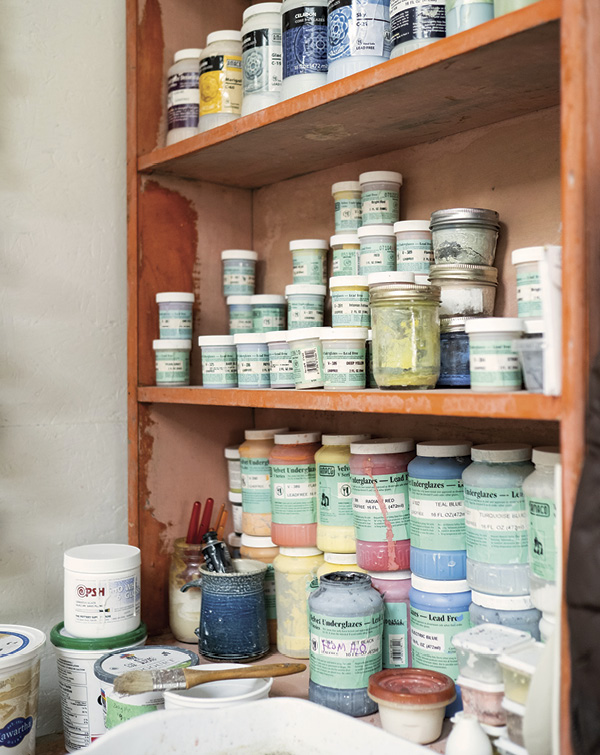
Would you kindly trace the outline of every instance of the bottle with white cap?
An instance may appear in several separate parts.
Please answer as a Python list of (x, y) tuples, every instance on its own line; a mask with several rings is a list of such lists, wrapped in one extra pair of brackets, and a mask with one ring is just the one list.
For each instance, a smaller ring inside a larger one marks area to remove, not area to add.
[(203, 132), (236, 119), (241, 116), (242, 96), (242, 32), (234, 30), (222, 30), (213, 32), (207, 36), (206, 45), (200, 59), (200, 131)]
[(198, 48), (189, 48), (177, 51), (174, 55), (174, 64), (169, 68), (167, 76), (167, 130), (166, 145), (169, 146), (199, 133), (200, 87), (199, 83), (200, 75), (200, 57), (203, 51)]

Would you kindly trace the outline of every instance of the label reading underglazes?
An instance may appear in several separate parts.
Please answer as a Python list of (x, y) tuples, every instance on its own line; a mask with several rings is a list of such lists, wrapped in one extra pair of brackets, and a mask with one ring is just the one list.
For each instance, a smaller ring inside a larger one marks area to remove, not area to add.
[(349, 199), (345, 198), (335, 200), (335, 227), (336, 233), (340, 233), (350, 231), (354, 231), (360, 227), (362, 215), (361, 206), (361, 197)]
[(390, 32), (390, 0), (328, 0), (328, 64), (345, 58), (365, 55), (385, 58), (389, 57), (391, 49)]
[(309, 614), (310, 642), (310, 677), (312, 682), (336, 689), (357, 689), (366, 687), (370, 676), (382, 669), (382, 645), (383, 611), (368, 616), (336, 617), (311, 612)]
[(271, 512), (270, 464), (268, 458), (245, 458), (241, 457), (242, 492), (242, 504), (244, 512), (252, 514), (262, 514)]
[(446, 37), (446, 5), (445, 0), (391, 0), (390, 8), (392, 45), (396, 46), (405, 42), (424, 39), (440, 39)]
[(394, 242), (365, 241), (365, 240), (361, 242), (359, 262), (359, 274), (363, 276), (373, 272), (383, 272), (395, 270), (396, 264), (396, 254)]
[(362, 192), (362, 222), (363, 226), (369, 225), (392, 224), (399, 220), (399, 192), (392, 190), (375, 189)]
[(332, 269), (334, 276), (339, 276), (358, 275), (359, 265), (359, 249), (356, 247), (350, 248), (333, 249), (333, 256)]
[(430, 239), (414, 239), (406, 241), (402, 240), (397, 240), (396, 247), (397, 271), (412, 272), (423, 274), (429, 273), (430, 267), (434, 262), (432, 243)]
[(394, 542), (409, 539), (409, 527), (408, 476), (406, 472), (383, 475), (351, 475), (353, 502), (353, 515), (357, 540), (372, 542), (386, 542), (388, 531), (391, 529)]
[(313, 6), (308, 4), (282, 14), (283, 44), (283, 78), (301, 74), (322, 73), (327, 73), (327, 8), (322, 6)]
[(242, 90), (242, 56), (228, 55), (215, 55), (202, 59), (200, 65), (200, 116), (212, 114), (241, 114)]
[(168, 130), (180, 128), (197, 128), (199, 123), (199, 107), (200, 103), (199, 88), (199, 64), (198, 70), (175, 74), (168, 77), (167, 84), (167, 126)]
[(465, 516), (463, 498), (463, 484), (461, 479), (448, 480), (409, 478), (410, 523), (411, 545), (417, 548), (429, 550), (466, 550)]
[(352, 495), (349, 464), (317, 464), (318, 514), (318, 520), (320, 524), (327, 526), (353, 526)]
[(383, 668), (408, 668), (408, 643), (410, 639), (408, 635), (408, 608), (406, 603), (385, 602), (384, 609), (383, 658)]
[(316, 468), (314, 463), (310, 464), (276, 465), (271, 466), (271, 501), (272, 521), (277, 524), (310, 524), (316, 522), (316, 499), (317, 495)]
[(243, 95), (251, 94), (278, 93), (281, 88), (282, 52), (282, 35), (279, 29), (264, 28), (248, 32), (243, 36), (242, 43), (243, 77)]
[(452, 643), (453, 636), (471, 627), (469, 610), (455, 613), (438, 613), (431, 611), (424, 611), (411, 606), (410, 610), (412, 657), (412, 667), (437, 671), (445, 674), (456, 680), (458, 676), (458, 666), (455, 648)]
[(540, 276), (538, 272), (521, 272), (517, 271), (517, 295), (518, 317), (538, 318), (542, 318), (542, 304), (541, 281)]
[(522, 382), (522, 374), (518, 354), (513, 350), (512, 337), (502, 341), (496, 340), (487, 342), (470, 338), (470, 363), (471, 385), (481, 387), (488, 386), (492, 388), (496, 386), (519, 388)]
[(365, 290), (361, 290), (353, 291), (348, 290), (344, 291), (331, 291), (332, 309), (332, 327), (370, 327), (369, 293)]
[(464, 495), (467, 557), (473, 560), (486, 563), (507, 564), (515, 564), (528, 563), (527, 512), (522, 488), (483, 488), (464, 485)]
[(529, 558), (531, 570), (537, 577), (552, 582), (556, 581), (556, 572), (557, 554), (555, 538), (556, 534), (556, 508), (554, 502), (549, 499), (527, 499), (528, 517), (529, 525), (528, 529), (529, 537)]

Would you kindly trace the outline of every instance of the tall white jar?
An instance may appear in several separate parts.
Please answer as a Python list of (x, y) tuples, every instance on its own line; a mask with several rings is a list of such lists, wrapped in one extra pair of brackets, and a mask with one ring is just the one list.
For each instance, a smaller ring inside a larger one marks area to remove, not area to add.
[(200, 133), (240, 118), (242, 102), (242, 35), (240, 31), (230, 30), (220, 30), (207, 35), (207, 43), (200, 59)]
[(280, 17), (281, 2), (266, 2), (251, 6), (243, 12), (242, 39), (243, 99), (242, 104), (242, 115), (247, 115), (280, 101), (281, 93), (282, 49), (281, 16)]
[(282, 99), (286, 99), (302, 94), (327, 83), (327, 0), (284, 0), (281, 7), (283, 63), (282, 70)]
[(201, 49), (191, 48), (177, 51), (174, 55), (174, 63), (169, 69), (167, 76), (167, 130), (166, 145), (168, 146), (195, 135), (199, 132), (199, 113), (200, 97), (199, 86)]

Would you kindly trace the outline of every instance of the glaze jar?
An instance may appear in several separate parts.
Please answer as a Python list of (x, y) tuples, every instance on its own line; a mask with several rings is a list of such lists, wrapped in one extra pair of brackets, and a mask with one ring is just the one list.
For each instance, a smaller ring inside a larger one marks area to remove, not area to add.
[[(432, 212), (430, 226), (432, 233), (433, 251), (436, 264), (445, 263), (457, 263), (484, 266), (490, 266), (494, 263), (499, 227), (499, 214), (492, 210), (476, 208), (453, 208)], [(450, 5), (474, 4), (467, 0), (447, 0), (447, 13)], [(479, 4), (485, 4), (489, 0), (482, 0)]]
[(244, 295), (233, 295), (226, 298), (229, 316), (229, 334), (232, 336), (239, 333), (249, 333), (253, 332), (252, 310), (252, 297)]
[(343, 181), (334, 183), (331, 188), (331, 192), (335, 203), (335, 234), (345, 234), (356, 230), (361, 224), (361, 187), (359, 181)]
[(199, 131), (203, 132), (236, 119), (241, 116), (242, 96), (242, 33), (237, 30), (218, 30), (207, 35), (206, 44), (200, 59), (200, 108)]
[(469, 610), (472, 626), (490, 623), (522, 631), (529, 632), (534, 639), (539, 640), (540, 636), (539, 624), (542, 614), (534, 605), (529, 595), (511, 596), (503, 596), (483, 593), (472, 590), (472, 602)]
[(233, 336), (224, 336), (212, 335), (210, 336), (200, 336), (197, 341), (201, 349), (202, 383), (204, 387), (222, 389), (238, 387), (237, 354)]
[(322, 327), (324, 319), (324, 304), (326, 293), (326, 285), (300, 284), (292, 284), (285, 287), (285, 293), (288, 304), (288, 330), (313, 327)]
[(273, 331), (265, 334), (265, 339), (267, 344), (269, 355), (270, 381), (270, 387), (279, 389), (294, 388), (295, 384), (293, 374), (293, 363), (290, 346), (287, 341), (287, 331)]
[(396, 237), (396, 269), (400, 271), (411, 272), (419, 274), (428, 274), (433, 260), (432, 239), (428, 220), (409, 220), (396, 222), (394, 226), (394, 233)]
[(201, 601), (201, 591), (199, 587), (190, 589), (185, 592), (181, 592), (181, 587), (187, 583), (200, 577), (200, 566), (204, 560), (202, 554), (202, 544), (188, 543), (183, 537), (174, 540), (169, 573), (169, 625), (172, 633), (178, 641), (186, 643), (193, 643), (197, 642), (195, 631), (199, 625)]
[(292, 254), (293, 264), (293, 284), (326, 285), (327, 256), (329, 245), (325, 239), (296, 239), (289, 242), (289, 248)]
[(252, 331), (255, 333), (265, 333), (273, 331), (280, 331), (285, 328), (286, 314), (286, 301), (284, 296), (267, 294), (260, 294), (251, 296), (252, 316)]
[(166, 146), (174, 144), (199, 133), (199, 113), (200, 97), (199, 86), (201, 49), (192, 48), (175, 51), (173, 64), (169, 69), (167, 75), (167, 129)]
[(391, 171), (371, 171), (360, 174), (359, 179), (362, 191), (361, 204), (363, 226), (378, 224), (393, 224), (399, 220), (399, 192), (403, 181), (401, 173)]
[(313, 702), (355, 717), (371, 714), (377, 710), (377, 705), (368, 697), (367, 688), (370, 676), (382, 669), (383, 600), (378, 592), (372, 588), (370, 577), (366, 574), (336, 572), (320, 577), (318, 589), (309, 596), (310, 666), (309, 699)]
[(281, 6), (282, 40), (282, 85), (281, 96), (282, 100), (302, 94), (327, 83), (327, 0), (285, 0)]
[(271, 473), (271, 509), (272, 513), (271, 538), (276, 545), (290, 547), (308, 547), (316, 545), (317, 520), (316, 515), (316, 502), (317, 492), (315, 454), (320, 446), (321, 433), (316, 432), (286, 432), (275, 434), (274, 445), (269, 458)]
[(223, 263), (223, 295), (226, 297), (234, 295), (250, 296), (254, 294), (255, 284), (255, 271), (258, 255), (255, 251), (230, 249), (222, 251), (221, 255), (221, 259)]
[(274, 645), (277, 640), (277, 622), (275, 588), (275, 581), (273, 561), (279, 554), (279, 549), (269, 537), (253, 537), (242, 533), (240, 553), (241, 557), (255, 560), (267, 564), (267, 570), (265, 574), (263, 583), (265, 598), (266, 617), (270, 643)]
[(155, 294), (159, 310), (159, 335), (161, 339), (192, 339), (192, 311), (194, 299), (194, 293), (176, 292), (163, 292)]
[(365, 345), (368, 329), (363, 327), (332, 328), (325, 328), (321, 337), (323, 357), (323, 376), (325, 390), (359, 390), (366, 388), (366, 356)]
[(190, 384), (190, 356), (192, 345), (191, 340), (156, 339), (152, 342), (155, 353), (155, 377), (157, 386), (185, 386)]
[(228, 478), (228, 483), (229, 491), (237, 493), (241, 493), (242, 488), (241, 483), (241, 466), (239, 446), (229, 446), (224, 449), (224, 455), (227, 464)]
[(330, 237), (330, 245), (332, 249), (332, 274), (334, 277), (339, 276), (357, 276), (359, 271), (360, 244), (360, 240), (355, 230), (353, 233), (340, 233)]
[(497, 269), (489, 266), (459, 263), (437, 263), (430, 268), (429, 279), (432, 284), (440, 288), (441, 294), (440, 317), (493, 317), (498, 275)]
[(411, 666), (410, 608), (409, 595), (411, 584), (411, 574), (409, 570), (392, 572), (374, 572), (370, 573), (372, 586), (380, 593), (384, 601), (383, 655), (382, 657), (383, 668), (406, 668)]
[(468, 319), (464, 317), (440, 317), (440, 373), (436, 387), (465, 388), (470, 386), (469, 336), (465, 332), (465, 325)]
[(296, 389), (304, 389), (323, 388), (325, 384), (323, 366), (323, 350), (321, 338), (322, 334), (330, 329), (318, 327), (293, 329), (287, 333), (287, 342), (289, 346), (292, 361), (294, 385)]
[(430, 0), (424, 5), (418, 0), (403, 0), (391, 3), (391, 18), (392, 50), (391, 57), (394, 58), (425, 46), (445, 37), (445, 0)]
[(357, 232), (360, 242), (359, 267), (359, 275), (364, 276), (374, 272), (394, 271), (396, 267), (396, 241), (392, 224), (362, 225)]
[(269, 353), (264, 333), (245, 333), (233, 336), (237, 357), (237, 382), (239, 388), (252, 389), (262, 389), (270, 387)]
[(516, 269), (517, 292), (517, 312), (519, 318), (542, 318), (542, 288), (540, 270), (540, 262), (545, 258), (545, 247), (539, 246), (517, 249), (513, 251), (511, 257), (513, 265)]
[(408, 481), (407, 464), (414, 456), (414, 441), (410, 439), (376, 439), (351, 444), (350, 468), (357, 557), (357, 564), (368, 571), (395, 571), (409, 569), (410, 562)]
[(244, 116), (276, 103), (280, 100), (281, 90), (282, 46), (280, 8), (280, 2), (266, 2), (251, 6), (244, 11), (242, 29), (242, 52), (243, 94), (241, 114)]
[(332, 277), (329, 282), (332, 308), (332, 327), (370, 328), (369, 290), (366, 276), (350, 275)]
[(524, 329), (523, 320), (518, 318), (498, 317), (470, 318), (464, 328), (469, 337), (470, 381), (472, 390), (480, 392), (508, 392), (522, 390), (522, 374), (519, 356), (513, 345), (514, 340), (521, 338)]
[(446, 35), (449, 36), (473, 28), (494, 18), (493, 0), (446, 0)]

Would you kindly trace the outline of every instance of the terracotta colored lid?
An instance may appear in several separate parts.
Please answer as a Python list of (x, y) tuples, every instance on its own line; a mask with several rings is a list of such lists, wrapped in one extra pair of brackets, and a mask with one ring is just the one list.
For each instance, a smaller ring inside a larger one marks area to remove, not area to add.
[(414, 668), (388, 669), (374, 674), (369, 678), (368, 691), (369, 695), (387, 702), (417, 704), (417, 705), (449, 702), (455, 698), (455, 685), (451, 678), (439, 672)]

